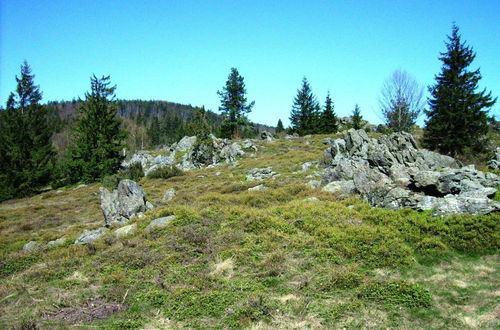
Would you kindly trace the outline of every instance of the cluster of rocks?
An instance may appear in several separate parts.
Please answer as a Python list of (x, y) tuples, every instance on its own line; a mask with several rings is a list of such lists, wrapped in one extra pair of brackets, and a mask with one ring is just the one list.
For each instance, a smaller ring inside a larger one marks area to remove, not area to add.
[[(222, 163), (233, 163), (239, 158), (245, 155), (246, 151), (254, 151), (258, 150), (252, 140), (245, 140), (241, 142), (235, 142), (225, 139), (220, 139), (210, 134), (208, 139), (201, 141), (195, 136), (185, 137), (178, 142), (173, 144), (169, 147), (157, 152), (143, 151), (138, 151), (128, 160), (122, 163), (122, 168), (127, 168), (136, 163), (140, 163), (144, 171), (145, 175), (159, 168), (174, 166), (184, 171), (186, 171), (198, 168), (216, 166)], [(261, 137), (267, 141), (271, 141), (274, 139), (271, 134), (267, 132), (263, 132)]]
[(453, 158), (423, 149), (419, 149), (413, 137), (406, 133), (396, 133), (383, 136), (377, 139), (369, 138), (365, 131), (351, 129), (344, 132), (341, 139), (326, 139), (325, 143), (330, 146), (325, 150), (321, 166), (325, 168), (320, 182), (326, 191), (336, 191), (347, 194), (361, 194), (363, 198), (375, 206), (393, 209), (406, 207), (421, 210), (431, 210), (436, 215), (445, 215), (465, 213), (476, 214), (484, 214), (500, 210), (500, 204), (490, 199), (496, 192), (495, 186), (500, 184), (500, 177), (493, 174), (478, 171), (472, 166), (463, 167)]
[(278, 174), (274, 172), (272, 167), (268, 167), (264, 168), (255, 168), (251, 170), (247, 173), (246, 179), (249, 181), (259, 181), (271, 178), (277, 176)]
[(494, 154), (493, 158), (489, 161), (488, 166), (491, 169), (495, 169), (500, 170), (500, 147), (497, 147)]

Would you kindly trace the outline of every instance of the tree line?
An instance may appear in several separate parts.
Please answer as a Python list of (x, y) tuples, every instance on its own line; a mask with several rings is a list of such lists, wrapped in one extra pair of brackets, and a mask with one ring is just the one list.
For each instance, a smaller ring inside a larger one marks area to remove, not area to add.
[[(210, 134), (230, 138), (254, 137), (258, 132), (257, 126), (247, 118), (255, 103), (247, 100), (244, 79), (236, 68), (232, 68), (223, 88), (219, 91), (221, 120), (217, 121), (215, 115), (203, 107), (195, 108), (189, 122), (184, 118), (169, 118), (153, 115), (151, 121), (148, 111), (139, 111), (133, 120), (122, 120), (117, 116), (118, 102), (115, 98), (115, 86), (111, 85), (109, 76), (97, 77), (92, 75), (90, 90), (78, 104), (76, 120), (71, 126), (64, 161), (56, 161), (57, 154), (51, 139), (55, 129), (51, 119), (54, 113), (47, 107), (40, 104), (42, 96), (39, 86), (35, 85), (31, 69), (26, 60), (21, 67), (21, 76), (16, 78), (17, 86), (16, 91), (10, 94), (5, 109), (0, 112), (0, 200), (32, 194), (50, 183), (62, 185), (80, 182), (92, 182), (117, 172), (124, 157), (126, 145), (144, 148), (144, 138), (148, 139), (147, 145), (157, 145), (178, 139), (185, 135), (196, 135), (203, 139), (208, 138)], [(458, 27), (454, 25), (446, 43), (446, 50), (439, 58), (442, 62), (441, 72), (435, 76), (436, 83), (428, 88), (431, 96), (427, 101), (429, 108), (425, 108), (423, 89), (409, 74), (400, 70), (394, 72), (383, 85), (380, 100), (380, 109), (389, 130), (397, 132), (412, 130), (419, 115), (424, 112), (427, 117), (422, 142), (425, 147), (453, 156), (471, 152), (484, 152), (488, 144), (487, 137), (489, 116), (488, 111), (497, 101), (485, 89), (478, 92), (478, 83), (481, 78), (480, 69), (471, 72), (468, 68), (476, 57), (473, 49), (461, 40)], [(294, 99), (290, 114), (290, 127), (285, 129), (280, 118), (276, 128), (277, 133), (286, 132), (303, 134), (336, 133), (340, 126), (329, 91), (323, 106), (320, 106), (305, 76)], [(363, 125), (360, 107), (355, 105), (351, 118), (351, 127), (358, 129)]]

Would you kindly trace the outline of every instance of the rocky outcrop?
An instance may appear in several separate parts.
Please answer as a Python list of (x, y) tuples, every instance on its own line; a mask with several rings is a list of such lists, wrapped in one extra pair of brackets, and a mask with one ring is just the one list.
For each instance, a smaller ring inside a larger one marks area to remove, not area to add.
[(494, 154), (493, 158), (488, 162), (488, 166), (491, 170), (492, 169), (500, 170), (500, 147), (497, 147)]
[(269, 132), (265, 131), (262, 131), (260, 134), (260, 139), (267, 142), (271, 142), (275, 140), (274, 136)]
[(171, 200), (175, 197), (176, 193), (175, 189), (173, 188), (169, 188), (165, 193), (162, 199), (163, 202), (167, 202)]
[(106, 225), (108, 226), (113, 223), (125, 223), (133, 217), (151, 208), (153, 206), (146, 201), (146, 195), (139, 184), (129, 179), (120, 181), (117, 188), (112, 192), (102, 187), (100, 188), (101, 198), (101, 208), (104, 215)]
[(216, 166), (223, 163), (234, 163), (238, 159), (244, 156), (247, 151), (257, 151), (257, 148), (251, 140), (245, 140), (241, 142), (235, 142), (225, 139), (220, 139), (210, 134), (208, 139), (200, 142), (196, 136), (186, 137), (182, 138), (179, 142), (173, 144), (168, 148), (156, 152), (144, 151), (139, 151), (133, 155), (130, 159), (122, 163), (122, 167), (127, 168), (135, 163), (140, 163), (143, 169), (145, 175), (156, 169), (170, 166), (174, 166), (184, 171), (188, 171), (193, 169)]
[(377, 139), (369, 138), (365, 131), (351, 129), (344, 132), (343, 139), (329, 139), (324, 142), (330, 146), (325, 151), (321, 166), (325, 167), (321, 183), (326, 185), (322, 190), (340, 192), (348, 194), (357, 193), (373, 205), (393, 209), (407, 207), (419, 210), (432, 210), (434, 215), (444, 215), (465, 213), (476, 214), (484, 214), (500, 210), (500, 204), (490, 199), (496, 192), (495, 186), (500, 184), (500, 178), (493, 174), (478, 171), (472, 166), (463, 167), (453, 158), (423, 149), (418, 149), (415, 141), (411, 135), (406, 133), (397, 133), (383, 136)]

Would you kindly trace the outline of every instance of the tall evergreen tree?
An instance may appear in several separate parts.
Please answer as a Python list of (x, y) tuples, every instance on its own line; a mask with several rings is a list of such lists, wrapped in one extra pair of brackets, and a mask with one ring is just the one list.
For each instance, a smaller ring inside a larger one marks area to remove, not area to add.
[(150, 127), (148, 132), (152, 146), (156, 146), (160, 145), (161, 141), (161, 129), (159, 121), (157, 116), (154, 116), (151, 121)]
[(232, 68), (225, 85), (222, 90), (217, 92), (220, 98), (221, 104), (219, 108), (224, 118), (224, 121), (222, 125), (222, 132), (225, 137), (236, 137), (240, 132), (240, 128), (249, 123), (246, 116), (251, 110), (254, 105), (254, 101), (247, 104), (246, 91), (244, 80), (236, 68)]
[(34, 82), (34, 77), (28, 64), (25, 60), (21, 68), (21, 78), (16, 77), (17, 86), (16, 93), (11, 93), (8, 98), (7, 105), (0, 118), (0, 138), (2, 142), (0, 146), (0, 199), (4, 199), (31, 194), (50, 182), (55, 158), (55, 152), (50, 139), (53, 132), (48, 123), (47, 109), (40, 104), (42, 96), (39, 87)]
[(360, 112), (360, 107), (356, 104), (351, 117), (352, 121), (352, 128), (357, 129), (361, 129), (362, 125), (362, 116)]
[(120, 152), (124, 146), (123, 141), (126, 137), (125, 132), (120, 129), (121, 120), (116, 116), (117, 110), (114, 92), (117, 86), (110, 86), (110, 76), (98, 78), (94, 75), (91, 79), (91, 91), (85, 94), (85, 98), (78, 110), (78, 116), (74, 128), (74, 141), (76, 146), (70, 150), (70, 157), (69, 166), (71, 170), (71, 181), (75, 182), (81, 180), (87, 182), (95, 181), (107, 175), (115, 173), (119, 168), (123, 157)]
[(423, 142), (426, 147), (437, 150), (442, 153), (454, 156), (464, 153), (467, 149), (477, 152), (483, 151), (487, 144), (486, 137), (488, 130), (488, 109), (492, 107), (497, 100), (491, 97), (491, 92), (487, 94), (485, 89), (480, 92), (476, 92), (481, 75), (479, 69), (472, 71), (468, 70), (476, 55), (471, 47), (462, 42), (458, 27), (454, 24), (446, 45), (447, 51), (441, 54), (440, 59), (443, 63), (441, 73), (435, 77), (436, 84), (428, 88), (431, 95), (429, 102), (430, 109), (424, 112), (428, 117), (425, 128)]
[(319, 105), (305, 76), (302, 81), (302, 86), (297, 92), (292, 108), (290, 116), (291, 126), (292, 130), (302, 135), (316, 133), (318, 130), (318, 119)]
[(337, 118), (334, 112), (334, 107), (333, 102), (330, 96), (330, 93), (328, 92), (326, 97), (324, 110), (321, 114), (321, 118), (320, 123), (321, 133), (326, 134), (336, 133), (338, 131), (338, 127)]
[(281, 119), (279, 119), (277, 124), (275, 132), (278, 134), (283, 132), (284, 131), (284, 127), (282, 122)]

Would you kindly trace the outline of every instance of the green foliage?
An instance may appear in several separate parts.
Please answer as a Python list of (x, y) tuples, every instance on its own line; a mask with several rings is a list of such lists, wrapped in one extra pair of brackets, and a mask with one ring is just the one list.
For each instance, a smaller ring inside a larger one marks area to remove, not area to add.
[(358, 295), (359, 298), (366, 299), (370, 301), (407, 307), (412, 308), (426, 308), (432, 306), (432, 299), (430, 293), (424, 288), (417, 284), (410, 283), (406, 281), (389, 281), (385, 282), (375, 281), (360, 288)]
[(155, 179), (158, 178), (166, 179), (177, 176), (181, 176), (185, 174), (184, 173), (183, 171), (174, 166), (169, 166), (171, 167), (164, 167), (156, 169), (148, 173), (147, 177)]
[(160, 123), (158, 117), (154, 116), (152, 120), (150, 126), (148, 133), (150, 138), (151, 144), (152, 146), (156, 146), (160, 145), (161, 141), (161, 132)]
[(279, 134), (283, 132), (285, 131), (283, 130), (285, 130), (282, 122), (281, 119), (279, 119), (277, 124), (275, 132), (277, 133), (275, 134)]
[(101, 184), (105, 187), (111, 190), (116, 188), (121, 180), (127, 179), (132, 180), (137, 182), (144, 177), (144, 174), (141, 163), (133, 163), (127, 169), (116, 174), (110, 175), (105, 177), (101, 179)]
[(359, 106), (356, 104), (354, 109), (352, 113), (352, 128), (357, 129), (361, 129), (362, 125), (362, 117), (361, 115)]
[(91, 91), (86, 94), (86, 100), (83, 102), (78, 110), (79, 116), (76, 121), (74, 128), (74, 137), (75, 147), (70, 149), (70, 158), (68, 162), (69, 174), (71, 175), (70, 182), (77, 182), (81, 180), (85, 182), (92, 182), (100, 179), (106, 176), (117, 172), (124, 157), (121, 154), (126, 133), (120, 129), (120, 121), (116, 116), (117, 109), (114, 100), (114, 92), (117, 86), (110, 86), (109, 76), (100, 78), (93, 76), (91, 79)]
[(290, 116), (291, 125), (291, 129), (295, 132), (301, 135), (311, 134), (316, 133), (318, 129), (319, 109), (319, 105), (305, 76), (302, 81), (302, 86), (297, 92), (292, 108)]
[(320, 119), (319, 123), (320, 125), (320, 129), (319, 133), (326, 134), (332, 134), (337, 132), (338, 128), (337, 117), (334, 112), (334, 106), (330, 96), (330, 93), (328, 92), (325, 102), (325, 106), (323, 111), (320, 115)]
[(423, 89), (414, 78), (404, 71), (396, 70), (385, 82), (382, 88), (380, 102), (381, 110), (385, 120), (386, 125), (394, 132), (399, 132), (403, 131), (410, 132), (412, 129), (419, 115), (424, 108), (424, 98)]
[(55, 158), (55, 152), (50, 139), (53, 131), (49, 125), (47, 109), (40, 105), (42, 95), (38, 86), (34, 84), (34, 77), (26, 60), (21, 67), (21, 78), (16, 77), (17, 84), (16, 93), (10, 93), (5, 110), (0, 111), (0, 201), (10, 198), (32, 194), (51, 181)]
[(195, 109), (195, 115), (193, 121), (188, 124), (187, 131), (187, 135), (192, 136), (197, 136), (197, 143), (202, 142), (206, 142), (210, 139), (210, 135), (212, 130), (207, 115), (207, 113), (204, 107)]
[(488, 120), (488, 109), (495, 105), (496, 99), (491, 97), (491, 92), (486, 95), (486, 90), (476, 92), (481, 75), (479, 69), (472, 71), (468, 70), (476, 55), (471, 47), (462, 42), (458, 27), (453, 24), (452, 35), (448, 36), (447, 51), (441, 54), (440, 59), (443, 63), (441, 73), (435, 77), (436, 84), (428, 88), (431, 95), (429, 102), (430, 109), (425, 112), (428, 118), (424, 132), (423, 144), (427, 147), (452, 156), (464, 153), (468, 147), (474, 153), (484, 151), (487, 146)]
[(255, 102), (253, 101), (247, 104), (246, 91), (244, 80), (236, 68), (231, 68), (231, 72), (229, 75), (225, 85), (222, 90), (217, 92), (220, 98), (221, 104), (219, 108), (224, 119), (222, 124), (221, 131), (223, 136), (231, 138), (239, 135), (241, 127), (248, 124), (248, 120), (246, 116), (251, 110)]

